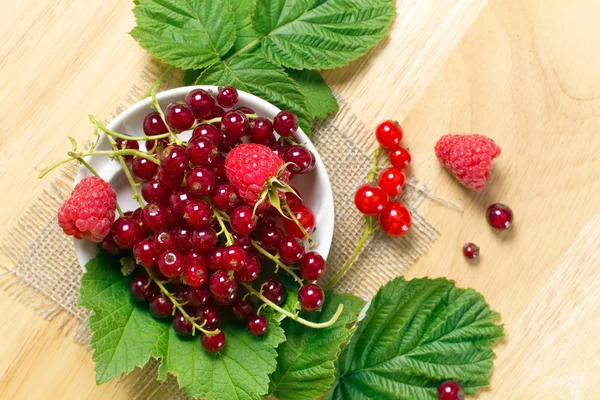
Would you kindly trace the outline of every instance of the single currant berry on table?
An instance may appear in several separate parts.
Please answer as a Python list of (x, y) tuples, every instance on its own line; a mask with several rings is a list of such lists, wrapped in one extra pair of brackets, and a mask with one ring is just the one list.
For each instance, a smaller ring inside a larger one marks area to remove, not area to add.
[(192, 111), (192, 112), (196, 120), (201, 120), (205, 119), (212, 113), (215, 106), (215, 100), (210, 93), (205, 90), (201, 89), (196, 89), (189, 92), (186, 96), (185, 101)]
[(301, 259), (299, 263), (299, 272), (302, 277), (307, 280), (312, 281), (317, 280), (321, 277), (325, 270), (325, 261), (321, 255), (315, 252), (307, 252)]
[(212, 217), (212, 210), (210, 206), (206, 201), (197, 199), (193, 199), (184, 207), (184, 218), (192, 228), (203, 228), (210, 225)]
[(216, 247), (210, 254), (208, 260), (208, 268), (214, 271), (223, 270), (224, 268), (222, 255), (223, 257), (223, 247)]
[(207, 251), (212, 250), (216, 246), (218, 242), (218, 238), (215, 231), (212, 227), (208, 226), (207, 227), (196, 229), (192, 232), (191, 243), (194, 249), (201, 251)]
[(167, 106), (165, 113), (165, 119), (168, 125), (174, 130), (178, 132), (186, 131), (192, 127), (195, 121), (194, 115), (190, 107), (183, 103), (172, 103)]
[[(111, 230), (111, 226), (115, 226), (113, 222), (115, 217), (116, 207), (116, 193), (110, 184), (100, 178), (94, 176), (82, 179), (76, 186), (71, 194), (60, 207), (58, 211), (58, 224), (67, 235), (73, 236), (78, 239), (85, 238), (93, 242), (100, 243), (106, 238)], [(113, 240), (122, 248), (124, 248), (117, 240), (113, 235)], [(126, 248), (132, 248), (135, 241), (131, 246)], [(126, 236), (124, 232), (121, 238)], [(123, 224), (122, 220), (119, 224)]]
[(199, 198), (210, 195), (215, 190), (216, 180), (214, 172), (209, 169), (202, 167), (195, 167), (188, 171), (185, 176), (185, 184), (188, 191), (192, 197)]
[(187, 169), (188, 165), (188, 156), (185, 148), (179, 145), (173, 144), (164, 149), (160, 157), (160, 161), (161, 167), (167, 174), (172, 175), (180, 175), (184, 174)]
[(143, 232), (139, 223), (130, 217), (119, 217), (113, 224), (111, 230), (111, 235), (117, 245), (124, 249), (131, 249), (138, 242), (143, 239)]
[(192, 247), (191, 242), (192, 234), (192, 230), (189, 226), (185, 225), (181, 225), (173, 228), (173, 234), (175, 238), (176, 242), (176, 247), (178, 251), (184, 252), (189, 251)]
[(183, 271), (183, 279), (184, 283), (190, 286), (194, 287), (198, 287), (204, 285), (208, 279), (208, 274), (206, 269), (203, 265), (193, 264), (188, 264)]
[(278, 253), (280, 258), (284, 263), (289, 264), (295, 264), (304, 256), (305, 252), (304, 246), (301, 240), (295, 237), (291, 236), (285, 236), (281, 241), (278, 246)]
[(471, 259), (471, 260), (475, 259), (479, 257), (480, 249), (476, 244), (472, 243), (467, 243), (462, 247), (463, 254), (467, 259)]
[(147, 180), (151, 179), (155, 176), (158, 171), (158, 165), (155, 163), (145, 158), (141, 157), (134, 157), (132, 164), (132, 173), (138, 178), (143, 180)]
[(195, 166), (205, 167), (211, 169), (217, 166), (220, 156), (219, 149), (216, 144), (210, 139), (206, 137), (193, 137), (188, 143), (187, 152), (187, 156), (190, 162)]
[(253, 215), (254, 213), (252, 208), (246, 205), (242, 205), (233, 210), (230, 216), (230, 224), (233, 231), (237, 233), (246, 234), (250, 234), (256, 228), (257, 224), (257, 218)]
[(259, 233), (259, 239), (261, 246), (265, 249), (269, 251), (276, 251), (280, 243), (284, 236), (282, 231), (278, 228), (274, 226), (267, 226)]
[(403, 136), (403, 131), (401, 127), (396, 121), (386, 120), (376, 127), (376, 138), (381, 146), (389, 149), (393, 149), (399, 146)]
[(268, 321), (266, 317), (262, 315), (255, 315), (248, 316), (247, 321), (247, 328), (249, 332), (253, 335), (257, 336), (261, 336), (265, 334), (268, 328)]
[(220, 135), (220, 131), (212, 125), (208, 124), (201, 124), (194, 129), (192, 136), (192, 138), (206, 138), (212, 141), (215, 145), (219, 145)]
[(412, 223), (410, 212), (406, 206), (398, 202), (389, 202), (379, 215), (379, 224), (383, 232), (392, 237), (400, 237), (405, 235), (410, 230)]
[(465, 187), (477, 191), (483, 190), (491, 178), (489, 171), (491, 170), (493, 160), (501, 155), (501, 148), (490, 138), (480, 135), (445, 135), (440, 138), (436, 144), (435, 148), (435, 152), (438, 159)]
[(229, 270), (234, 271), (238, 270), (244, 267), (247, 259), (247, 255), (246, 251), (239, 246), (235, 245), (231, 245), (224, 248), (222, 255), (222, 262), (224, 267)]
[(209, 335), (205, 333), (202, 333), (201, 338), (201, 342), (203, 346), (208, 352), (215, 353), (219, 351), (224, 347), (225, 343), (225, 336), (222, 330), (220, 333), (214, 334)]
[(133, 254), (138, 264), (142, 265), (143, 267), (150, 268), (157, 266), (159, 256), (154, 247), (152, 238), (147, 238), (140, 241), (134, 245), (133, 250)]
[(183, 254), (175, 250), (168, 250), (161, 255), (158, 262), (159, 268), (162, 274), (169, 278), (173, 278), (179, 276), (183, 272), (184, 262), (184, 258)]
[(183, 292), (179, 298), (183, 301), (187, 301), (187, 305), (194, 307), (201, 307), (206, 306), (208, 302), (210, 297), (209, 292), (207, 288), (203, 286), (204, 287), (198, 287), (188, 288)]
[(252, 248), (252, 241), (251, 237), (247, 234), (233, 233), (233, 244), (238, 246), (240, 247), (247, 252), (251, 250)]
[(209, 287), (210, 291), (214, 296), (219, 297), (226, 297), (236, 292), (237, 288), (237, 284), (235, 280), (230, 277), (228, 271), (224, 270), (218, 270), (212, 274), (209, 280)]
[(401, 147), (397, 147), (397, 148), (390, 150), (389, 157), (390, 162), (392, 166), (401, 170), (407, 168), (411, 161), (411, 156), (409, 152), (405, 148)]
[(293, 112), (289, 111), (281, 111), (275, 116), (273, 123), (274, 129), (280, 136), (285, 137), (290, 137), (294, 135), (298, 129), (298, 118)]
[(208, 304), (201, 308), (196, 311), (195, 316), (197, 318), (200, 325), (205, 323), (204, 328), (207, 330), (216, 330), (219, 323), (219, 311), (214, 305)]
[(234, 106), (238, 101), (239, 95), (236, 89), (230, 86), (220, 88), (216, 97), (217, 103), (221, 106), (225, 108), (230, 108)]
[(268, 146), (275, 144), (276, 140), (273, 131), (273, 126), (272, 122), (268, 119), (263, 117), (259, 117), (250, 122), (249, 127), (250, 138), (251, 142)]
[(174, 218), (182, 219), (185, 213), (185, 209), (188, 204), (192, 199), (190, 194), (187, 190), (181, 189), (172, 193), (169, 197), (168, 201), (170, 210)]
[(464, 391), (461, 385), (454, 381), (447, 381), (437, 386), (437, 392), (438, 400), (464, 400)]
[(211, 196), (211, 200), (214, 206), (218, 209), (225, 212), (231, 212), (241, 203), (241, 199), (236, 190), (232, 185), (228, 183), (223, 183), (225, 184), (218, 185), (215, 190)]
[[(293, 214), (300, 224), (309, 235), (314, 231), (315, 227), (316, 219), (312, 211), (306, 206), (301, 205), (290, 208)], [(299, 238), (305, 238), (305, 235), (295, 221), (285, 218), (283, 221), (284, 228), (287, 234), (294, 237)]]
[(108, 236), (101, 242), (100, 243), (100, 249), (104, 252), (110, 255), (115, 256), (122, 254), (122, 249), (117, 246), (117, 245), (112, 238), (113, 237)]
[(152, 203), (165, 204), (168, 200), (170, 192), (169, 190), (160, 184), (158, 180), (151, 180), (144, 183), (141, 190), (142, 196), (144, 200), (148, 203)]
[(368, 183), (367, 183), (360, 186), (355, 193), (354, 202), (357, 208), (363, 215), (374, 216), (380, 213), (384, 208), (388, 201), (388, 194), (379, 186), (374, 186)]
[(149, 229), (155, 232), (166, 228), (172, 218), (170, 214), (169, 208), (163, 205), (151, 203), (146, 205), (142, 211), (142, 221), (145, 226)]
[[(130, 140), (126, 140), (121, 138), (117, 138), (115, 141), (117, 149), (122, 150), (139, 150), (139, 145), (138, 141)], [(132, 160), (134, 156), (132, 155), (124, 155), (123, 157), (126, 161), (130, 161)]]
[(322, 306), (324, 299), (324, 292), (318, 285), (310, 283), (301, 287), (298, 293), (298, 300), (302, 308), (306, 311), (313, 311), (317, 309)]
[(244, 113), (234, 110), (226, 112), (221, 121), (222, 129), (225, 135), (229, 138), (236, 139), (240, 139), (248, 134), (248, 130), (249, 124), (248, 117)]
[(250, 301), (246, 299), (240, 299), (233, 303), (231, 309), (233, 314), (236, 319), (240, 320), (244, 320), (253, 313), (254, 307)]
[(145, 273), (136, 275), (131, 279), (129, 286), (129, 292), (131, 296), (134, 300), (138, 302), (151, 301), (155, 295), (157, 295), (159, 292), (158, 288), (152, 283), (150, 283), (149, 277)]
[(277, 305), (283, 304), (287, 296), (287, 293), (285, 287), (281, 281), (277, 279), (270, 279), (263, 284), (262, 289), (262, 295), (266, 298), (272, 302)]
[(191, 336), (194, 328), (192, 322), (184, 317), (183, 314), (176, 310), (172, 323), (173, 328), (178, 335), (186, 337)]
[(168, 129), (158, 112), (153, 112), (145, 117), (143, 124), (143, 131), (146, 136), (152, 136), (161, 135), (167, 133)]
[(393, 197), (398, 196), (401, 192), (404, 185), (406, 179), (404, 173), (400, 170), (394, 167), (383, 170), (380, 174), (378, 180), (378, 186), (382, 188), (388, 195), (389, 197)]
[(162, 295), (157, 295), (152, 298), (149, 304), (149, 310), (150, 314), (156, 318), (161, 319), (169, 317), (172, 315), (174, 306), (172, 302), (169, 298)]
[(294, 173), (300, 174), (304, 174), (309, 172), (313, 170), (315, 166), (316, 159), (312, 152), (304, 147), (299, 145), (295, 145), (287, 148), (284, 153), (283, 158), (286, 163), (292, 163), (288, 168)]
[(238, 281), (244, 283), (248, 283), (253, 281), (257, 279), (261, 271), (261, 267), (259, 259), (255, 256), (251, 254), (248, 254), (244, 267), (234, 272), (234, 278)]
[(511, 208), (501, 203), (495, 203), (488, 207), (486, 214), (486, 218), (489, 225), (496, 229), (503, 230), (510, 228), (512, 224), (513, 218), (513, 213)]

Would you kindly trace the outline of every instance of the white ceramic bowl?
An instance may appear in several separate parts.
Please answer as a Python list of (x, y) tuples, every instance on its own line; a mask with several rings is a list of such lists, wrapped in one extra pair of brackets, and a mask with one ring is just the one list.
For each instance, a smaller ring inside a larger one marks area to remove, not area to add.
[[(332, 239), (334, 223), (334, 210), (332, 190), (328, 176), (320, 156), (304, 132), (299, 130), (296, 136), (300, 143), (305, 143), (307, 148), (316, 156), (316, 168), (308, 174), (295, 176), (292, 183), (302, 195), (305, 204), (314, 211), (316, 219), (316, 231), (311, 235), (317, 245), (315, 250), (326, 258), (329, 252)], [(124, 211), (137, 209), (138, 205), (132, 198), (133, 192), (117, 160), (111, 161), (107, 156), (93, 156), (86, 159), (102, 178), (109, 182), (116, 189), (118, 202)], [(125, 110), (107, 125), (108, 129), (133, 136), (143, 136), (142, 124), (145, 117), (152, 111), (151, 104), (151, 98), (146, 98)], [(239, 90), (239, 100), (237, 106), (246, 106), (255, 110), (258, 115), (270, 118), (274, 118), (280, 109), (260, 98)], [(157, 95), (157, 100), (164, 110), (169, 103), (183, 100), (190, 91), (197, 88), (204, 89), (216, 94), (218, 88), (214, 86), (191, 86), (177, 88), (163, 92)], [(97, 244), (84, 240), (75, 240), (75, 248), (77, 257), (82, 267), (93, 258), (97, 250)], [(103, 132), (96, 150), (111, 150), (110, 143)], [(92, 174), (82, 165), (76, 177), (75, 183)], [(191, 136), (191, 132), (185, 132), (179, 135), (183, 139), (187, 139)], [(143, 141), (139, 146), (143, 149)]]

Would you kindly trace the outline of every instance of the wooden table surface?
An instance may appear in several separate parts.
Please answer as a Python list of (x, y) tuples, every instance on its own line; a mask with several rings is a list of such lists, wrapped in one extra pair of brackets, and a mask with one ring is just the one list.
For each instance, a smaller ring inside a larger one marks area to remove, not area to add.
[[(422, 211), (443, 233), (428, 254), (410, 269), (408, 277), (446, 276), (456, 280), (459, 286), (477, 288), (501, 315), (508, 335), (498, 346), (491, 386), (480, 394), (479, 399), (600, 399), (600, 126), (600, 27), (597, 20), (600, 4), (595, 0), (460, 0), (398, 0), (398, 15), (389, 38), (368, 56), (349, 67), (326, 74), (327, 79), (348, 101), (365, 124), (372, 126), (386, 117), (404, 120), (406, 142), (413, 155), (413, 172), (438, 195), (464, 206), (463, 214), (435, 203), (427, 203)], [(90, 132), (87, 113), (107, 118), (150, 59), (126, 33), (132, 28), (131, 2), (120, 0), (0, 0), (0, 94), (0, 182), (2, 205), (0, 209), (1, 238), (44, 185), (35, 178), (41, 168), (62, 157), (67, 148), (67, 134), (85, 142)], [(0, 292), (0, 399), (130, 398), (125, 384), (114, 382), (96, 388), (91, 354), (59, 328), (60, 317), (48, 323), (33, 310)], [(439, 135), (450, 133), (478, 132), (494, 138), (502, 148), (502, 156), (495, 162), (493, 183), (481, 194), (465, 191), (437, 162), (432, 149)], [(494, 201), (509, 204), (515, 212), (514, 228), (503, 235), (492, 232), (485, 222), (484, 209)], [(475, 267), (464, 260), (459, 249), (467, 241), (477, 242), (482, 248), (482, 260)]]

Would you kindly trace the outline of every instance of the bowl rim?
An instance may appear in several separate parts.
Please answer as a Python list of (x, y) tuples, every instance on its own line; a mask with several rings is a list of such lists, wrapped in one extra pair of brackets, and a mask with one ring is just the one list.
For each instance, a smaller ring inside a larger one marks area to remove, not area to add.
[[(314, 250), (327, 259), (330, 251), (333, 238), (335, 219), (335, 211), (333, 199), (333, 193), (328, 173), (318, 151), (303, 130), (299, 128), (296, 134), (297, 139), (313, 152), (316, 161), (315, 168), (312, 173), (317, 173), (321, 178), (324, 184), (320, 191), (324, 192), (319, 196), (323, 201), (323, 211), (319, 213), (323, 219), (318, 226), (329, 226), (330, 230), (318, 244)], [(218, 91), (218, 86), (212, 85), (193, 85), (179, 87), (163, 91), (156, 94), (157, 101), (161, 103), (165, 101), (178, 101), (169, 99), (173, 97), (183, 100), (190, 91), (196, 89), (203, 89), (212, 92)], [(114, 129), (133, 115), (145, 109), (151, 111), (152, 97), (149, 96), (128, 107), (121, 112), (106, 125), (108, 129)], [(258, 105), (262, 108), (269, 110), (269, 113), (274, 115), (281, 111), (278, 107), (255, 95), (238, 89), (239, 100), (245, 103)], [(76, 255), (81, 268), (85, 270), (85, 264), (94, 258), (95, 254), (84, 248), (84, 240), (74, 239)], [(120, 166), (115, 170), (115, 162), (109, 162), (97, 173), (101, 176), (108, 175), (108, 181), (112, 180), (120, 170)], [(91, 175), (87, 168), (81, 165), (75, 178), (74, 185), (86, 177)], [(98, 140), (98, 145), (106, 139), (106, 133), (101, 131)], [(97, 156), (85, 157), (88, 162)]]

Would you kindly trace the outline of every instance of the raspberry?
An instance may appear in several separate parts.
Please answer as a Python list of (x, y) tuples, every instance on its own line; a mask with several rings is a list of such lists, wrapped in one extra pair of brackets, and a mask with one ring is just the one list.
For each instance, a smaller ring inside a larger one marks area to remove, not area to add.
[(476, 191), (480, 191), (484, 189), (490, 178), (489, 170), (491, 169), (493, 159), (498, 157), (501, 153), (500, 147), (490, 138), (480, 135), (446, 135), (441, 137), (438, 141), (435, 147), (435, 152), (437, 157), (442, 164), (451, 171), (454, 176), (466, 187)]
[(113, 222), (115, 218), (116, 200), (116, 193), (109, 183), (98, 177), (89, 177), (84, 179), (76, 185), (70, 196), (61, 206), (58, 211), (58, 223), (65, 233), (78, 239), (85, 238), (93, 242), (102, 242), (110, 231)]

